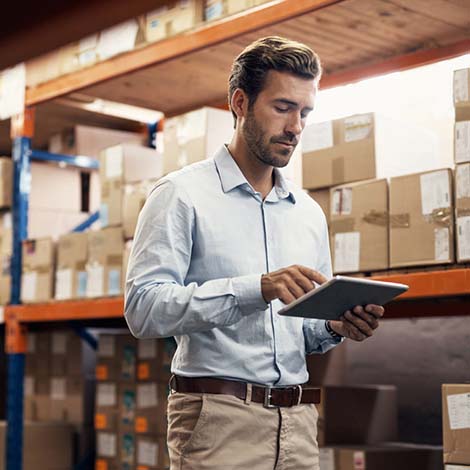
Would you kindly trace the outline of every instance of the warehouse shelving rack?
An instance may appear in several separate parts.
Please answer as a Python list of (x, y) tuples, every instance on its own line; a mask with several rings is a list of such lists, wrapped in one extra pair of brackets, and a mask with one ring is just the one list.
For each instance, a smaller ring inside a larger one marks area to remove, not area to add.
[[(470, 20), (465, 5), (449, 0), (299, 0), (277, 0), (249, 11), (202, 26), (192, 31), (134, 50), (88, 68), (40, 85), (26, 91), (26, 107), (24, 113), (12, 119), (14, 174), (14, 244), (12, 266), (12, 303), (4, 308), (6, 327), (6, 351), (9, 357), (7, 470), (21, 470), (23, 411), (22, 406), (24, 365), (27, 325), (61, 322), (123, 321), (123, 297), (54, 302), (36, 305), (20, 305), (21, 243), (27, 237), (28, 181), (34, 107), (78, 91), (89, 96), (157, 109), (170, 116), (205, 105), (221, 105), (226, 96), (226, 79), (232, 58), (246, 45), (257, 37), (275, 34), (298, 39), (312, 46), (322, 56), (325, 73), (320, 86), (326, 88), (389, 72), (403, 70), (470, 52)], [(410, 290), (387, 307), (387, 318), (407, 318), (429, 316), (470, 315), (470, 268), (462, 268), (380, 275), (374, 278), (410, 284)]]

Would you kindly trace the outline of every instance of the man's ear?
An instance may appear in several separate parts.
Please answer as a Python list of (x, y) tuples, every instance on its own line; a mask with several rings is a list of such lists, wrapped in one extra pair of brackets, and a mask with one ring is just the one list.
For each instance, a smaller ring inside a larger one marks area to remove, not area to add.
[(241, 118), (246, 117), (248, 111), (248, 107), (249, 103), (248, 97), (244, 91), (239, 88), (237, 88), (234, 92), (231, 99), (231, 110), (235, 113), (237, 117), (237, 122)]

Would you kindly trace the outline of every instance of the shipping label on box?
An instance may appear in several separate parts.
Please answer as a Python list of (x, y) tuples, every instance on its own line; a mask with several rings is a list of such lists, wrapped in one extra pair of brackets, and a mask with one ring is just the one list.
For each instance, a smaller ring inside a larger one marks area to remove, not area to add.
[(97, 406), (102, 407), (115, 407), (118, 405), (117, 398), (117, 387), (115, 383), (98, 383), (96, 386), (96, 402)]
[(443, 384), (442, 389), (443, 427), (444, 457), (444, 462), (447, 463), (470, 465), (470, 384)]
[(470, 121), (464, 121), (460, 122), (455, 122), (455, 162), (457, 163), (470, 162)]
[(454, 104), (470, 102), (470, 69), (463, 69), (454, 71), (453, 84), (453, 92)]
[(108, 457), (112, 458), (117, 456), (117, 437), (115, 433), (103, 432), (97, 432), (97, 455), (101, 457)]

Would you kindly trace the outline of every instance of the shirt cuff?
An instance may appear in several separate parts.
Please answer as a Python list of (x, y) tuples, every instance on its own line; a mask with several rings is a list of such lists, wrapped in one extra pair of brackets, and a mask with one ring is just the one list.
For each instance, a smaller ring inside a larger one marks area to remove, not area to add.
[(239, 306), (242, 315), (246, 316), (258, 311), (263, 311), (267, 309), (268, 305), (263, 298), (261, 288), (261, 274), (255, 274), (251, 275), (241, 276), (232, 279), (233, 290)]

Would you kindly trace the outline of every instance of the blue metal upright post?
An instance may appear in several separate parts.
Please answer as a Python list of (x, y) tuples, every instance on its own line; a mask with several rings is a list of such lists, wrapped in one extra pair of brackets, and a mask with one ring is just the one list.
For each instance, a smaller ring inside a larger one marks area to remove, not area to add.
[[(19, 304), (21, 291), (22, 251), (22, 241), (27, 238), (28, 207), (31, 179), (30, 170), (31, 138), (25, 136), (25, 120), (30, 119), (29, 125), (33, 120), (33, 112), (22, 115), (22, 125), (18, 127), (24, 129), (22, 133), (13, 130), (14, 124), (12, 119), (13, 153), (13, 201), (12, 205), (13, 219), (13, 239), (11, 269), (11, 304)], [(8, 352), (7, 425), (6, 470), (22, 470), (23, 438), (23, 392), (25, 349), (24, 332), (19, 325), (13, 331), (6, 333), (15, 337), (10, 341), (13, 345)]]

